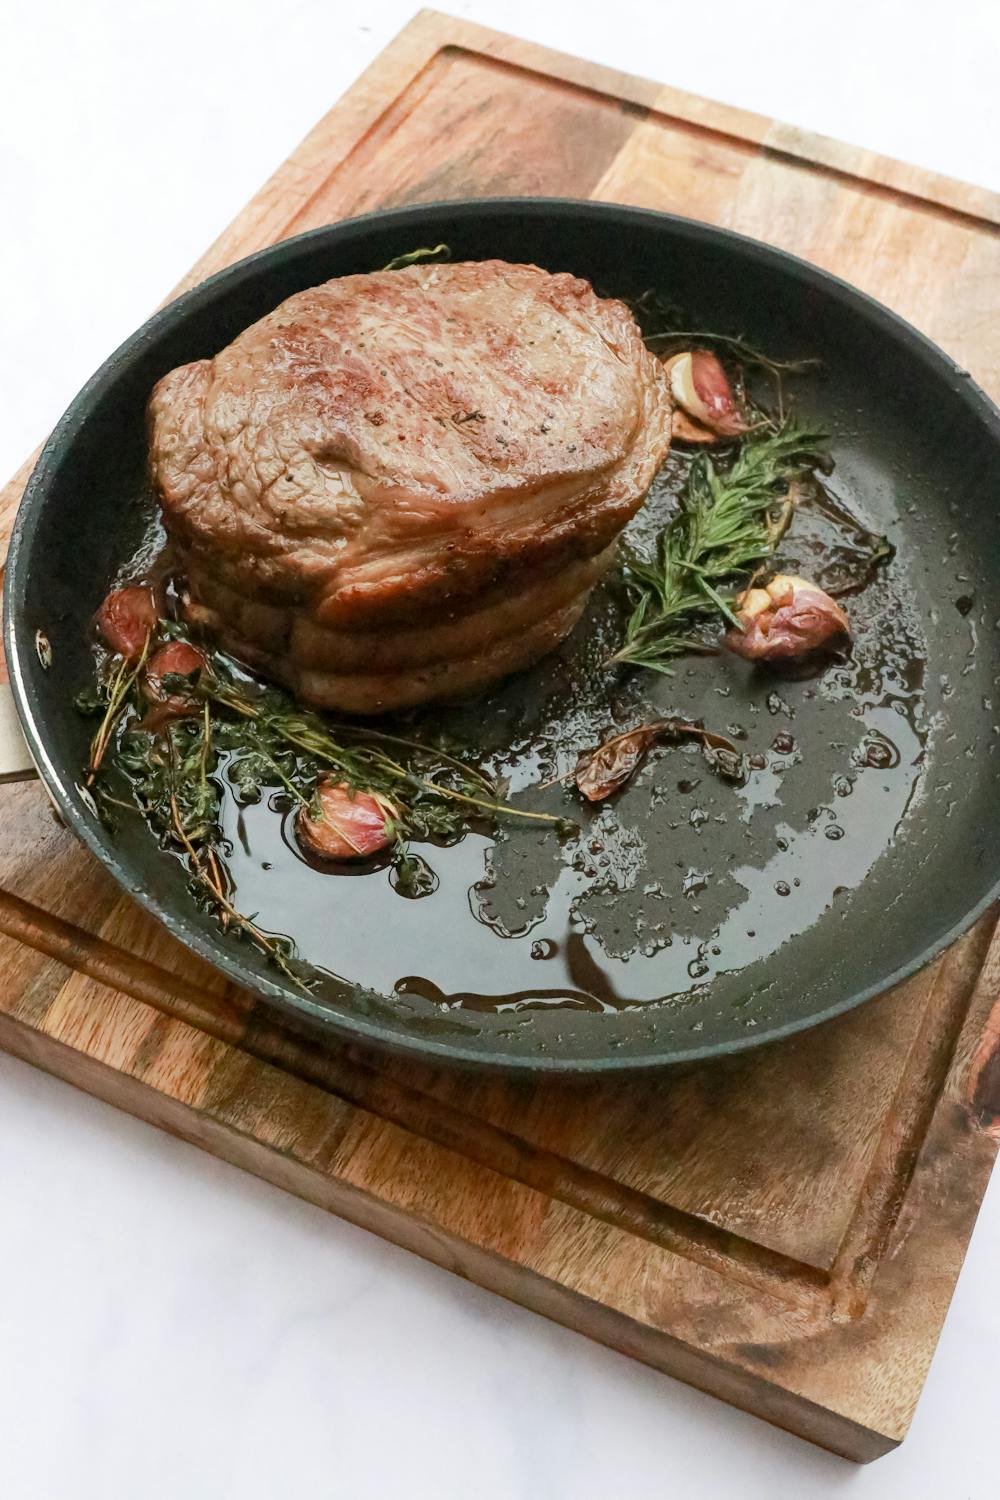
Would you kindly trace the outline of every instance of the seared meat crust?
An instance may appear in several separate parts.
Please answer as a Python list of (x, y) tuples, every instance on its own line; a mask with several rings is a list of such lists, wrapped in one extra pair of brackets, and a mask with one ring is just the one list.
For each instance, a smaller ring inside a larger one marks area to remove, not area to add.
[(322, 706), (372, 713), (480, 687), (548, 651), (573, 627), (621, 529), (638, 507), (669, 446), (671, 406), (666, 380), (624, 303), (599, 299), (588, 284), (571, 275), (491, 261), (344, 277), (294, 295), (215, 357), (175, 369), (157, 384), (150, 399), (151, 468), (168, 530), (187, 568), (193, 615), (217, 629), (224, 645)]

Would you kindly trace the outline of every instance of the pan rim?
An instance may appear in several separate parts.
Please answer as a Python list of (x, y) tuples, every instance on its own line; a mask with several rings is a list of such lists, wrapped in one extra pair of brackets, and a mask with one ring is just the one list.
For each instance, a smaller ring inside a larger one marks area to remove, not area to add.
[(464, 214), (549, 215), (618, 222), (669, 224), (677, 236), (739, 247), (743, 257), (765, 263), (852, 306), (946, 382), (987, 431), (1000, 452), (1000, 411), (972, 378), (952, 358), (898, 314), (844, 280), (788, 252), (732, 230), (661, 211), (575, 198), (504, 197), (442, 201), (377, 211), (310, 230), (249, 255), (209, 277), (162, 308), (111, 353), (73, 399), (46, 442), (25, 489), (12, 530), (6, 562), (3, 629), (12, 693), (27, 743), (48, 792), (71, 830), (124, 889), (185, 945), (238, 985), (311, 1023), (310, 1034), (318, 1041), (318, 1022), (333, 1040), (361, 1043), (430, 1061), (512, 1074), (563, 1076), (628, 1075), (735, 1054), (809, 1030), (872, 1000), (916, 974), (976, 923), (1000, 898), (1000, 876), (959, 920), (880, 981), (845, 997), (821, 1011), (724, 1041), (636, 1056), (607, 1054), (572, 1058), (550, 1053), (506, 1054), (491, 1045), (437, 1040), (323, 1006), (275, 981), (246, 973), (237, 955), (196, 927), (175, 904), (136, 884), (106, 831), (78, 804), (72, 780), (53, 763), (35, 707), (27, 668), (34, 645), (16, 604), (50, 483), (67, 447), (111, 383), (149, 340), (184, 323), (189, 312), (211, 300), (220, 287), (231, 291), (266, 267), (294, 257), (305, 247), (329, 238), (343, 243), (362, 239), (372, 228), (457, 218)]

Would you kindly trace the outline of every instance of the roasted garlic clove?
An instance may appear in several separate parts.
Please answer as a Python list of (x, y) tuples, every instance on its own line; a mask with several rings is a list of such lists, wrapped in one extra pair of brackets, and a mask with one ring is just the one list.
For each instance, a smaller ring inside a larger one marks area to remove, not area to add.
[(671, 421), (672, 440), (691, 445), (704, 446), (717, 444), (723, 441), (719, 434), (693, 419), (681, 406), (677, 405), (673, 409)]
[(851, 632), (848, 617), (836, 601), (812, 582), (797, 576), (778, 574), (764, 587), (748, 588), (737, 602), (736, 615), (743, 629), (727, 631), (722, 643), (733, 652), (751, 661), (791, 661), (831, 647)]
[(208, 660), (204, 652), (184, 641), (177, 640), (160, 647), (148, 661), (142, 686), (143, 695), (150, 705), (141, 722), (139, 727), (151, 733), (157, 733), (172, 721), (192, 716), (201, 711), (201, 702), (193, 692), (167, 690), (165, 679), (169, 677), (192, 678), (207, 668)]
[(131, 662), (137, 661), (151, 636), (157, 631), (161, 612), (161, 604), (157, 589), (150, 583), (137, 583), (116, 589), (107, 595), (96, 615), (95, 621), (99, 634), (110, 649)]
[(675, 354), (664, 361), (669, 378), (672, 396), (680, 409), (694, 423), (693, 427), (682, 419), (675, 420), (674, 435), (684, 441), (704, 443), (723, 437), (736, 437), (747, 431), (747, 424), (737, 403), (726, 371), (719, 359), (710, 351), (696, 349)]
[(317, 786), (316, 808), (299, 807), (296, 819), (296, 834), (301, 845), (311, 853), (324, 861), (337, 862), (368, 858), (383, 851), (395, 840), (391, 827), (391, 813), (385, 800), (325, 777)]

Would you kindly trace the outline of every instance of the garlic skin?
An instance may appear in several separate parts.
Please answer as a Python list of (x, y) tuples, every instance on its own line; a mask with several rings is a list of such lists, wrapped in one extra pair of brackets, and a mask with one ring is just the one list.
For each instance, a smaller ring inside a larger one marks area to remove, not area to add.
[(672, 413), (671, 426), (672, 439), (692, 446), (708, 446), (718, 444), (723, 441), (719, 434), (695, 420), (680, 405), (675, 405)]
[(675, 354), (663, 361), (675, 404), (674, 435), (682, 440), (697, 443), (709, 443), (725, 437), (739, 436), (747, 431), (747, 424), (737, 405), (727, 373), (718, 358), (711, 351), (696, 349)]
[(794, 661), (830, 647), (850, 635), (850, 623), (844, 610), (820, 586), (798, 576), (778, 574), (764, 587), (751, 587), (737, 601), (736, 614), (743, 630), (731, 629), (723, 636), (723, 645), (739, 656), (754, 662)]
[(300, 805), (297, 811), (295, 829), (300, 845), (324, 862), (337, 862), (364, 859), (380, 853), (393, 843), (394, 837), (389, 826), (391, 815), (385, 801), (365, 792), (352, 789), (345, 783), (337, 783), (332, 775), (319, 781), (316, 791), (319, 808), (315, 816), (312, 806)]

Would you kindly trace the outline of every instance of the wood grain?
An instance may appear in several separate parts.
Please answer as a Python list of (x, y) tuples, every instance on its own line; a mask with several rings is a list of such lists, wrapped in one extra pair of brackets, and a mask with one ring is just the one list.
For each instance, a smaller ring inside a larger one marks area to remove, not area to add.
[[(1000, 941), (993, 913), (929, 969), (864, 1009), (779, 1046), (651, 1080), (577, 1086), (499, 1082), (389, 1063), (349, 1049), (326, 1057), (263, 1024), (250, 998), (173, 942), (56, 823), (38, 786), (0, 787), (0, 964), (0, 1045), (254, 1172), (547, 1315), (856, 1460), (883, 1453), (905, 1435), (942, 1324), (1000, 1137)], [(282, 236), (386, 203), (510, 192), (590, 196), (667, 208), (759, 235), (835, 270), (911, 317), (994, 391), (1000, 391), (1000, 347), (989, 318), (1000, 292), (1000, 200), (986, 192), (426, 11), (403, 32), (293, 154), (184, 280), (184, 287)], [(0, 496), (0, 534), (5, 540), (30, 462)]]

